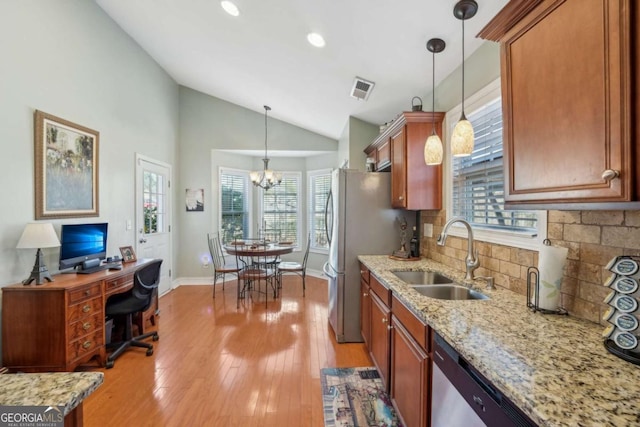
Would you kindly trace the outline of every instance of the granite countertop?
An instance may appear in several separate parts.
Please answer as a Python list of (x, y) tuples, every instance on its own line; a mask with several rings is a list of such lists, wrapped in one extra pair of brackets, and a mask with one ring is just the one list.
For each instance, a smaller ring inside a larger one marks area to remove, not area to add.
[[(464, 282), (464, 273), (428, 259), (412, 262), (391, 260), (388, 256), (358, 256), (359, 260), (420, 318), (435, 330), (467, 360), (540, 426), (640, 426), (640, 367), (625, 361), (609, 353), (603, 346), (602, 333), (604, 329), (601, 325), (568, 316), (546, 315), (531, 312), (526, 306), (526, 298), (506, 289), (486, 290), (482, 278), (472, 282)], [(488, 300), (440, 300), (422, 296), (390, 272), (399, 270), (437, 271), (488, 296)]]
[(67, 415), (103, 383), (104, 374), (100, 372), (61, 372), (57, 373), (32, 373), (4, 374), (0, 375), (0, 405), (13, 406), (64, 406), (64, 415)]

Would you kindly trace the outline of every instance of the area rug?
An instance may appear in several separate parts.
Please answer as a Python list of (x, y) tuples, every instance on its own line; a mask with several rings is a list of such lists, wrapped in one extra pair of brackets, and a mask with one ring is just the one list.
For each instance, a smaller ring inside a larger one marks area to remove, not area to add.
[(383, 383), (376, 369), (371, 367), (357, 367), (355, 368), (327, 368), (321, 369), (321, 381), (323, 396), (324, 419), (326, 427), (361, 427), (376, 426), (381, 427), (402, 426), (392, 405), (389, 395), (385, 392)]

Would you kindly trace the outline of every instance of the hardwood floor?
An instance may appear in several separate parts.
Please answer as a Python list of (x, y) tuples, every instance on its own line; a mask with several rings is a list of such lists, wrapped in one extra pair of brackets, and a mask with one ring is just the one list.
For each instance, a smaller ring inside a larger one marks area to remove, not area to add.
[(114, 368), (105, 371), (105, 382), (84, 402), (84, 419), (86, 427), (125, 426), (324, 426), (319, 370), (324, 367), (372, 366), (364, 344), (337, 344), (327, 320), (327, 285), (325, 280), (308, 276), (306, 297), (302, 297), (300, 278), (296, 276), (284, 276), (281, 296), (277, 301), (270, 298), (266, 310), (263, 295), (258, 299), (241, 301), (240, 309), (236, 309), (236, 281), (227, 282), (225, 292), (218, 284), (214, 300), (211, 286), (182, 286), (160, 298), (160, 340), (154, 344), (154, 356), (146, 357), (143, 349), (129, 350), (116, 361)]

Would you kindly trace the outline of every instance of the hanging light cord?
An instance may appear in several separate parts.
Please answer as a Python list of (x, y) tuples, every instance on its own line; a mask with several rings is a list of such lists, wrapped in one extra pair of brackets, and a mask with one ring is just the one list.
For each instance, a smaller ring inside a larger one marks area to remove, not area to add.
[(264, 107), (265, 109), (265, 159), (267, 159), (267, 114), (270, 109), (270, 107), (265, 105)]
[(435, 49), (432, 53), (432, 135), (436, 135), (435, 126)]
[(464, 34), (465, 34), (464, 30), (465, 24), (464, 26), (465, 18), (464, 15), (461, 20), (462, 22), (462, 111), (460, 120), (467, 120), (464, 112), (465, 90), (465, 52), (464, 47), (465, 43)]

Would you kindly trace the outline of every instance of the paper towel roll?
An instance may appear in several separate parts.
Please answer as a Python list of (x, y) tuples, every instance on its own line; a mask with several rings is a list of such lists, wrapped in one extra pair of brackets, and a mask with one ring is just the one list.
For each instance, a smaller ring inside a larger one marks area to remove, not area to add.
[(563, 272), (568, 252), (568, 248), (548, 246), (544, 245), (539, 252), (539, 260), (538, 264), (539, 276), (539, 282), (537, 291), (539, 295), (538, 308), (549, 310), (558, 310), (560, 303), (560, 290), (563, 277)]

